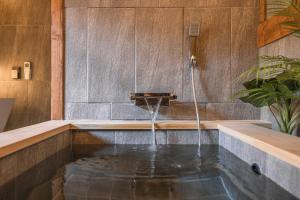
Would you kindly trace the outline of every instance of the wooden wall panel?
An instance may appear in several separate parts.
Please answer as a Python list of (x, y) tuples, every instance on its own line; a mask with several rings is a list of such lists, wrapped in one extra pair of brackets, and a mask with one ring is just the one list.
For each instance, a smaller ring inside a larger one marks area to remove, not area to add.
[[(50, 26), (0, 26), (0, 36), (1, 34), (0, 43), (1, 47), (0, 52), (0, 80), (11, 80), (11, 66), (18, 66), (23, 67), (23, 63), (26, 61), (32, 62), (34, 70), (33, 75), (34, 80), (45, 81), (50, 82), (50, 77), (49, 75), (51, 71), (50, 66)], [(24, 78), (24, 74), (22, 72), (22, 78)]]
[(256, 108), (249, 104), (239, 103), (208, 103), (206, 109), (207, 115), (206, 119), (209, 120), (238, 120), (243, 119), (252, 120), (259, 119), (260, 117), (260, 109)]
[(21, 127), (28, 125), (27, 110), (28, 100), (28, 96), (27, 92), (28, 88), (28, 84), (27, 81), (0, 81), (0, 98), (14, 98), (15, 102), (13, 106), (12, 112), (7, 123), (6, 130), (9, 130)]
[(15, 0), (1, 0), (0, 3), (0, 25), (41, 25), (50, 24), (51, 22), (50, 8), (51, 4), (51, 0), (21, 0), (23, 1)]
[(179, 99), (182, 99), (182, 76), (183, 60), (182, 56), (183, 18), (183, 14), (182, 9), (178, 9), (174, 8), (170, 9), (151, 9), (153, 8), (145, 9), (142, 8), (137, 10), (136, 27), (136, 88), (138, 92), (174, 92), (178, 95)]
[(28, 125), (36, 124), (42, 122), (47, 121), (51, 119), (51, 100), (50, 96), (51, 92), (51, 85), (50, 81), (29, 81), (28, 84), (28, 97), (27, 114), (28, 122), (27, 120)]
[[(48, 120), (50, 119), (50, 81), (51, 77), (50, 40), (50, 31), (51, 17), (50, 10), (51, 0), (28, 0), (20, 1), (13, 0), (9, 1), (0, 1), (0, 53), (0, 94), (1, 98), (14, 98), (16, 99), (11, 116), (9, 119), (6, 130), (14, 129)], [(22, 69), (21, 80), (15, 80), (11, 79), (11, 67), (16, 66), (22, 67), (25, 61), (32, 61), (32, 80), (28, 81), (24, 80), (24, 74)]]
[(88, 98), (89, 102), (102, 102), (119, 101), (123, 102), (129, 101), (128, 93), (134, 91), (135, 82), (134, 81), (134, 28), (135, 10), (130, 8), (114, 9), (107, 9), (95, 8), (89, 10), (88, 39), (88, 79), (89, 83), (88, 92)]
[(140, 6), (143, 7), (158, 7), (159, 5), (159, 0), (140, 0)]
[(188, 8), (203, 7), (256, 7), (258, 4), (257, 0), (159, 0), (160, 7), (184, 7)]
[(189, 29), (190, 23), (199, 23), (201, 27), (200, 35), (197, 39), (197, 55), (199, 62), (199, 66), (195, 71), (195, 78), (197, 98), (199, 102), (227, 102), (231, 94), (230, 57), (230, 35), (231, 31), (230, 18), (230, 8), (220, 8), (216, 9), (185, 9), (184, 30), (184, 52), (185, 58), (184, 77), (184, 81), (183, 85), (184, 89), (184, 101), (192, 102), (193, 100), (191, 85), (191, 74), (189, 64), (189, 53), (190, 49), (189, 34)]

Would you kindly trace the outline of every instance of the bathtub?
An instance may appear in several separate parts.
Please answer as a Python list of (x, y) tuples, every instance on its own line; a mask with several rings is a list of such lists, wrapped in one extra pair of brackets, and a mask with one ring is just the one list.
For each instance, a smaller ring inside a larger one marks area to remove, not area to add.
[(150, 122), (146, 121), (82, 121), (51, 121), (7, 132), (0, 137), (0, 197), (6, 199), (20, 199), (24, 198), (33, 199), (53, 199), (61, 197), (68, 199), (87, 199), (91, 198), (112, 199), (258, 199), (300, 199), (300, 138), (279, 134), (271, 130), (269, 123), (260, 121), (201, 121), (201, 147), (197, 142), (198, 133), (196, 129), (198, 125), (193, 121), (158, 121), (156, 125), (158, 146), (154, 147), (151, 141)]

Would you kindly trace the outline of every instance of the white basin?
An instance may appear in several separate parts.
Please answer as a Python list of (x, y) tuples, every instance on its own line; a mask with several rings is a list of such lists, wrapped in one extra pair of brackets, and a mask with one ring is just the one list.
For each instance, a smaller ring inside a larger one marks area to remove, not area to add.
[(7, 122), (12, 109), (12, 107), (15, 101), (15, 99), (1, 99), (0, 97), (0, 132), (3, 132), (5, 128)]

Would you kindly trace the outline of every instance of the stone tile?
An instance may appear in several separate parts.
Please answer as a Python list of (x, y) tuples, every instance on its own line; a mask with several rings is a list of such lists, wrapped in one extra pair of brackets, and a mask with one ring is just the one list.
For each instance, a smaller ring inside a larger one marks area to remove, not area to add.
[(274, 56), (281, 55), (293, 58), (298, 58), (300, 57), (300, 53), (299, 40), (298, 38), (292, 35), (288, 36), (263, 47), (259, 49), (259, 54), (260, 56), (265, 55)]
[(22, 127), (26, 125), (27, 123), (27, 100), (28, 96), (27, 92), (23, 92), (28, 90), (28, 86), (27, 81), (0, 81), (0, 98), (12, 98), (16, 99), (14, 104), (12, 110), (11, 114), (7, 123), (6, 130), (10, 130)]
[(136, 15), (139, 16), (136, 20), (136, 88), (137, 92), (173, 92), (177, 94), (180, 101), (182, 98), (182, 36), (182, 18), (182, 9), (167, 9), (141, 8), (136, 11)]
[(142, 179), (138, 179), (136, 182), (135, 199), (138, 200), (142, 200), (167, 199), (171, 199), (178, 200), (180, 196), (180, 191), (176, 182), (173, 182), (164, 180), (152, 179), (146, 180)]
[[(126, 131), (117, 131), (116, 134), (115, 143), (118, 144), (135, 144), (139, 145), (146, 144), (153, 144), (152, 137), (152, 133), (149, 129), (149, 131), (135, 131), (130, 130)], [(167, 144), (167, 132), (165, 131), (160, 130), (156, 130), (156, 144), (162, 145)]]
[[(112, 194), (113, 180), (108, 178), (96, 178), (98, 179), (93, 179), (89, 181), (88, 187), (88, 191), (87, 196), (89, 197), (93, 197), (95, 199), (110, 199), (110, 198)], [(101, 188), (101, 190), (98, 189)]]
[(66, 104), (65, 113), (65, 118), (69, 120), (82, 119), (104, 120), (109, 120), (111, 117), (111, 105), (108, 103), (68, 103)]
[(279, 185), (298, 198), (300, 198), (299, 184), (300, 180), (300, 169), (293, 166), (271, 155), (268, 155), (266, 161), (266, 176), (268, 177)]
[[(158, 118), (160, 120), (195, 120), (196, 118), (196, 114), (195, 110), (194, 103), (188, 103), (176, 102), (172, 102), (169, 107), (161, 107)], [(205, 109), (206, 111), (206, 105), (204, 104), (200, 104), (199, 102), (198, 106), (200, 118), (200, 120), (205, 120), (206, 118), (206, 114)]]
[(116, 131), (116, 144), (152, 144), (152, 135), (151, 131)]
[[(16, 66), (23, 67), (24, 62), (28, 61), (32, 62), (32, 79), (40, 81), (50, 81), (51, 68), (50, 65), (51, 64), (50, 57), (50, 26), (0, 26), (0, 44), (2, 47), (0, 50), (0, 80), (11, 81), (11, 67)], [(26, 48), (19, 48), (22, 47), (31, 47), (30, 51)], [(24, 78), (24, 73), (22, 72), (20, 77)]]
[(0, 186), (4, 185), (6, 183), (14, 178), (15, 178), (16, 174), (17, 166), (17, 158), (16, 154), (11, 154), (13, 155), (10, 155), (0, 159)]
[[(83, 176), (74, 174), (66, 178), (64, 186), (64, 197), (67, 199), (86, 199), (88, 193), (90, 189), (89, 186), (91, 182), (88, 180), (88, 176)], [(104, 182), (103, 184), (105, 184)]]
[(249, 104), (239, 103), (208, 103), (206, 108), (207, 116), (207, 120), (251, 120), (260, 119), (260, 109), (256, 108), (253, 106)]
[(166, 145), (167, 143), (167, 136), (168, 138), (167, 134), (167, 131), (156, 131), (156, 143), (162, 145)]
[(191, 76), (191, 69), (189, 66), (189, 56), (190, 46), (189, 27), (191, 23), (199, 23), (201, 27), (200, 30), (200, 37), (196, 39), (197, 45), (196, 52), (199, 62), (199, 67), (193, 71), (195, 71), (194, 78), (195, 76), (196, 93), (198, 102), (227, 102), (231, 94), (230, 56), (230, 35), (231, 29), (230, 14), (231, 16), (230, 8), (217, 8), (213, 9), (185, 9), (184, 24), (184, 67), (183, 100), (189, 102), (193, 102)]
[[(192, 120), (196, 119), (195, 109), (193, 103), (172, 102), (169, 107), (163, 106), (160, 107), (158, 116), (157, 120)], [(112, 106), (112, 119), (115, 120), (148, 120), (152, 117), (150, 115), (147, 107), (143, 106), (142, 107), (136, 106), (132, 103), (113, 103)], [(202, 120), (204, 120), (206, 116), (205, 109), (205, 104), (199, 104), (200, 118)]]
[(267, 174), (267, 164), (266, 162), (267, 158), (267, 154), (264, 152), (242, 141), (237, 139), (230, 136), (225, 133), (220, 132), (220, 135), (219, 144), (232, 153), (236, 156), (250, 165), (250, 166), (255, 163), (258, 164), (263, 174)]
[(219, 144), (219, 131), (217, 130), (201, 130), (201, 144)]
[(198, 144), (198, 131), (193, 131), (187, 130), (189, 131), (175, 130), (168, 130), (167, 134), (167, 144), (176, 144), (185, 145), (190, 144), (188, 145), (194, 144)]
[(222, 195), (226, 195), (226, 192), (223, 186), (222, 181), (220, 177), (212, 177), (208, 179), (207, 178), (203, 179), (192, 180), (188, 181), (184, 181), (181, 185), (181, 192), (182, 190), (181, 197), (183, 199), (200, 199), (212, 196)]
[(227, 134), (222, 132), (223, 131), (219, 131), (219, 145), (225, 148), (226, 149), (231, 152), (232, 151), (231, 149), (232, 145), (231, 147), (231, 141), (232, 137)]
[(266, 164), (267, 154), (264, 152), (250, 145), (240, 141), (242, 148), (238, 148), (236, 151), (238, 152), (239, 150), (242, 155), (243, 153), (242, 157), (244, 157), (243, 160), (247, 162), (250, 166), (255, 163), (258, 164), (263, 174), (266, 174)]
[(148, 120), (150, 119), (150, 115), (147, 109), (148, 108), (144, 108), (136, 106), (132, 103), (112, 103), (112, 120)]
[(89, 10), (88, 35), (88, 86), (89, 84), (88, 93), (88, 98), (89, 102), (111, 102), (109, 101), (129, 102), (128, 93), (134, 90), (135, 81), (134, 68), (134, 29), (135, 9), (102, 9), (94, 8)]
[(25, 0), (21, 3), (17, 0), (11, 0), (9, 1), (1, 2), (0, 5), (0, 25), (50, 25), (51, 23), (51, 1), (47, 0)]
[(129, 200), (134, 198), (133, 189), (132, 190), (133, 184), (131, 180), (114, 180), (112, 184), (112, 188), (111, 199), (115, 200), (120, 199)]
[(230, 199), (226, 194), (222, 194), (220, 195), (214, 195), (202, 198), (204, 200), (230, 200)]
[(238, 76), (243, 72), (252, 67), (257, 66), (258, 62), (258, 48), (256, 43), (257, 39), (256, 29), (258, 25), (259, 10), (256, 8), (232, 8), (231, 25), (232, 23), (232, 31), (231, 42), (232, 40), (231, 49), (231, 64), (232, 82), (232, 86), (233, 94), (244, 88), (241, 82), (237, 81)]
[(72, 144), (114, 144), (115, 142), (115, 133), (112, 131), (88, 131), (84, 132), (80, 131), (74, 131), (72, 134), (73, 137)]
[(65, 98), (66, 102), (87, 102), (87, 12), (88, 14), (87, 8), (67, 8), (66, 11), (66, 56), (65, 60), (66, 62), (65, 91)]

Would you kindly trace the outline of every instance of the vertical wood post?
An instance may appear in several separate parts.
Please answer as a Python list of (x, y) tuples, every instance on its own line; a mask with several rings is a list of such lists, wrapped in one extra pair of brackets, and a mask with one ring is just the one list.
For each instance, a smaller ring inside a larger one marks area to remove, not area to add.
[(261, 24), (263, 22), (266, 21), (267, 17), (267, 10), (266, 5), (267, 7), (266, 2), (266, 0), (259, 0), (259, 7), (260, 5), (259, 10), (260, 10), (259, 13), (259, 20)]
[(64, 4), (63, 0), (51, 0), (51, 16), (52, 20), (51, 25), (51, 120), (62, 120), (64, 117)]

